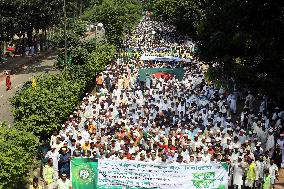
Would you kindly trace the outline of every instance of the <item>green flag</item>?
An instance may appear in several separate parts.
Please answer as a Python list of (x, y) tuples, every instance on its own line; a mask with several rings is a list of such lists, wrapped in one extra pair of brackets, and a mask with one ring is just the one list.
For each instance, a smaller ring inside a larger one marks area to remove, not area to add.
[(71, 162), (72, 176), (72, 188), (75, 189), (87, 189), (92, 188), (94, 189), (97, 188), (98, 172), (97, 173), (98, 162), (97, 160), (88, 158), (73, 158)]

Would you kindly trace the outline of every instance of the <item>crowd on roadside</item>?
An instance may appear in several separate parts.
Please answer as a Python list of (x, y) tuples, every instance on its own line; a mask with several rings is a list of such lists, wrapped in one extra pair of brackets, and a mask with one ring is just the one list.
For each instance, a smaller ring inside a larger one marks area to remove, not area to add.
[[(65, 183), (69, 188), (70, 182), (70, 160), (74, 157), (80, 157), (119, 160), (128, 160), (158, 163), (198, 164), (226, 162), (230, 165), (229, 179), (228, 184), (237, 188), (244, 186), (251, 188), (269, 188), (274, 185), (279, 173), (279, 169), (284, 166), (284, 112), (277, 107), (268, 107), (268, 99), (265, 95), (259, 103), (255, 98), (253, 92), (247, 91), (244, 101), (245, 105), (241, 108), (239, 95), (237, 90), (227, 90), (221, 87), (217, 89), (215, 85), (206, 82), (202, 68), (202, 63), (192, 60), (191, 65), (184, 63), (177, 63), (142, 61), (134, 57), (121, 57), (120, 59), (109, 64), (104, 72), (100, 73), (96, 79), (97, 89), (96, 94), (86, 94), (81, 105), (75, 109), (59, 131), (55, 131), (50, 140), (50, 150), (46, 155), (48, 162), (43, 169), (43, 178), (47, 188), (59, 188), (60, 184)], [(145, 19), (141, 23), (131, 39), (125, 44), (125, 48), (144, 48), (153, 52), (157, 52), (157, 48), (169, 48), (177, 45), (182, 49), (186, 49), (192, 53), (192, 45), (185, 44), (186, 39), (173, 37), (162, 32), (166, 30), (158, 24), (150, 20)], [(175, 75), (169, 79), (162, 77), (156, 78), (148, 75), (146, 81), (142, 81), (139, 74), (139, 70), (154, 67), (181, 67), (184, 71), (183, 80), (178, 80)], [(149, 39), (152, 30), (157, 31), (155, 39)]]

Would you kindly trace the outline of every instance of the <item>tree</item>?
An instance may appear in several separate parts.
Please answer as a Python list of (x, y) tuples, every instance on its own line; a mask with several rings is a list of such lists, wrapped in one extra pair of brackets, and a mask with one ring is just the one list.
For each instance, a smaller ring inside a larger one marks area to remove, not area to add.
[(199, 19), (200, 20), (202, 12), (201, 13), (202, 1), (198, 0), (151, 0), (149, 1), (148, 2), (148, 7), (151, 11), (155, 12), (154, 13), (155, 18), (162, 21), (166, 21), (167, 23), (172, 25), (176, 27), (178, 31), (183, 33), (189, 35), (194, 38), (197, 36), (197, 30), (196, 30)]
[(0, 124), (0, 154), (1, 152), (0, 159), (0, 188), (18, 188), (17, 184), (22, 182), (22, 180), (26, 175), (30, 168), (33, 163), (36, 150), (36, 148), (38, 145), (38, 139), (32, 134), (28, 132), (20, 131), (13, 127), (9, 127), (5, 124)]
[(156, 19), (165, 21), (176, 26), (178, 31), (189, 35), (193, 37), (197, 43), (199, 58), (204, 61), (210, 64), (217, 63), (223, 74), (217, 75), (220, 77), (233, 77), (242, 84), (253, 89), (257, 92), (265, 93), (271, 96), (277, 96), (280, 98), (284, 98), (284, 80), (282, 76), (284, 73), (283, 69), (284, 63), (284, 49), (282, 44), (284, 40), (283, 31), (284, 33), (284, 3), (280, 0), (273, 1), (265, 0), (261, 1), (255, 0), (248, 1), (236, 0), (230, 0), (226, 1), (218, 0), (154, 0), (150, 2)]
[(121, 44), (123, 39), (124, 35), (130, 32), (139, 21), (141, 17), (141, 13), (142, 9), (141, 3), (137, 0), (103, 0), (97, 3), (93, 7), (86, 11), (82, 18), (83, 19), (88, 21), (92, 23), (103, 23), (107, 36), (108, 42), (119, 45)]
[(204, 11), (204, 17), (198, 28), (200, 57), (208, 62), (218, 62), (223, 65), (224, 72), (231, 76), (236, 77), (241, 83), (246, 84), (267, 94), (281, 96), (283, 97), (284, 81), (280, 76), (284, 73), (282, 68), (284, 65), (284, 49), (281, 45), (284, 39), (283, 35), (284, 27), (284, 18), (283, 14), (284, 4), (280, 1), (245, 1), (235, 0), (225, 1), (216, 0), (209, 3)]

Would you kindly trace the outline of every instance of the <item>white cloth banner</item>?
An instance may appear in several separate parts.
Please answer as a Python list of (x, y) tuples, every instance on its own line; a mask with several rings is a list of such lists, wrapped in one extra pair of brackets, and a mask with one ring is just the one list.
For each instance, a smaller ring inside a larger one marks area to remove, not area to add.
[(172, 61), (181, 62), (179, 61), (190, 62), (192, 61), (189, 59), (182, 58), (171, 56), (164, 56), (162, 57), (150, 55), (143, 54), (140, 58), (140, 60), (145, 61), (150, 60), (163, 61), (167, 62)]
[(125, 186), (130, 187), (141, 188), (178, 189), (223, 189), (227, 188), (228, 184), (228, 171), (227, 164), (218, 164), (214, 163), (206, 164), (199, 165), (199, 164), (194, 165), (178, 164), (158, 164), (143, 162), (131, 161), (103, 160), (99, 160), (98, 165), (98, 186), (109, 186), (109, 188), (113, 188), (110, 186)]

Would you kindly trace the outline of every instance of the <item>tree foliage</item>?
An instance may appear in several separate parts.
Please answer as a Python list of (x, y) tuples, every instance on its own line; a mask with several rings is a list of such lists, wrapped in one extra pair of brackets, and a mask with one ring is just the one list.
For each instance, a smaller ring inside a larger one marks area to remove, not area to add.
[(2, 0), (0, 3), (0, 10), (1, 8), (0, 17), (0, 25), (1, 23), (0, 32), (0, 41), (6, 40), (13, 37), (16, 34), (21, 35), (26, 33), (24, 32), (33, 32), (33, 30), (45, 29), (55, 25), (59, 23), (60, 19), (63, 14), (62, 11), (63, 1), (59, 0), (16, 0), (12, 1), (8, 0)]
[[(64, 14), (63, 9), (63, 0), (5, 0), (1, 0), (0, 3), (0, 41), (8, 41), (16, 34), (19, 36), (23, 35), (28, 32), (29, 33), (42, 29), (44, 30), (59, 25), (63, 19)], [(68, 18), (76, 18), (80, 17), (83, 11), (87, 9), (95, 3), (95, 0), (66, 0), (66, 9)]]
[(21, 182), (33, 163), (34, 157), (35, 152), (38, 145), (38, 139), (32, 134), (28, 132), (20, 131), (13, 127), (9, 127), (5, 124), (0, 124), (0, 154), (1, 152), (0, 159), (0, 188), (17, 188), (16, 185)]
[(32, 132), (37, 135), (39, 135), (42, 133), (49, 133), (55, 129), (57, 129), (59, 125), (69, 114), (76, 105), (81, 94), (82, 87), (83, 87), (79, 81), (66, 80), (63, 75), (56, 76), (54, 75), (43, 75), (37, 78), (37, 84), (35, 88), (31, 87), (15, 95), (12, 100), (12, 103), (15, 108), (14, 111), (15, 121), (21, 123), (15, 126), (19, 126), (18, 130), (19, 129), (23, 129)]
[(86, 11), (82, 18), (82, 19), (87, 20), (92, 23), (103, 23), (106, 33), (108, 41), (111, 43), (120, 45), (122, 41), (125, 34), (131, 32), (132, 28), (137, 24), (141, 17), (142, 7), (141, 3), (137, 0), (103, 0), (96, 3), (93, 7)]
[(220, 76), (234, 77), (243, 85), (247, 85), (252, 88), (257, 92), (262, 92), (273, 96), (284, 97), (284, 77), (281, 76), (284, 74), (283, 68), (284, 64), (284, 49), (282, 44), (284, 40), (284, 3), (280, 0), (271, 1), (267, 0), (260, 1), (256, 0), (247, 1), (237, 0), (230, 0), (226, 1), (218, 0), (159, 0), (151, 2), (156, 19), (162, 19), (176, 26), (178, 30), (190, 34), (194, 38), (198, 45), (200, 59), (209, 63), (218, 63), (223, 72)]
[[(71, 48), (76, 47), (80, 44), (85, 35), (87, 23), (86, 21), (83, 21), (79, 19), (68, 18), (67, 21), (66, 35), (67, 39), (67, 47)], [(64, 48), (65, 43), (64, 24), (62, 21), (57, 27), (51, 39), (50, 38), (50, 42), (53, 47), (60, 48)]]
[(197, 32), (196, 29), (199, 18), (200, 20), (201, 14), (201, 7), (202, 5), (200, 0), (153, 0), (148, 2), (148, 7), (153, 11), (156, 18), (156, 19), (164, 21), (175, 26), (176, 26), (177, 30), (183, 33), (189, 34), (193, 37), (196, 37)]

